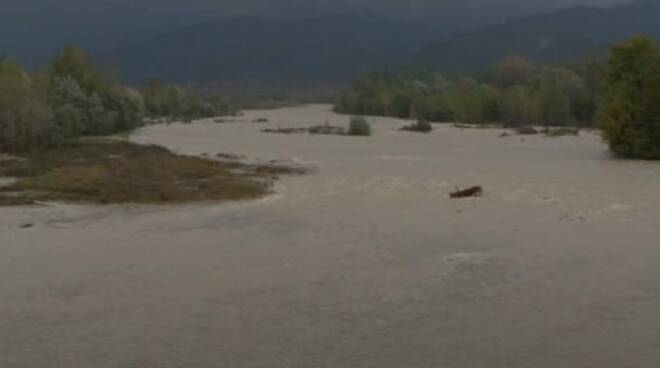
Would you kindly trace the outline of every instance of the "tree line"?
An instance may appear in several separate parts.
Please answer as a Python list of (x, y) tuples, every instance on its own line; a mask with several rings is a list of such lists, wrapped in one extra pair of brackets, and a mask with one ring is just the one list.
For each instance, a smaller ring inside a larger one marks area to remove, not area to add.
[(520, 57), (508, 57), (495, 64), (481, 76), (446, 76), (433, 69), (409, 70), (393, 74), (369, 74), (356, 79), (349, 90), (341, 94), (335, 106), (336, 111), (342, 113), (391, 116), (408, 119), (424, 118), (433, 121), (453, 121), (472, 124), (501, 123), (514, 126), (531, 124), (548, 125), (591, 125), (596, 109), (596, 95), (594, 85), (600, 82), (600, 70), (591, 68), (602, 68), (598, 62), (590, 63), (588, 72), (597, 74), (596, 80), (587, 80), (580, 68), (538, 65)]
[(407, 119), (425, 119), (437, 122), (449, 121), (473, 124), (501, 124), (505, 126), (519, 127), (528, 125), (593, 127), (602, 129), (604, 138), (614, 153), (623, 157), (653, 159), (660, 159), (660, 48), (653, 40), (643, 37), (636, 37), (612, 47), (609, 57), (594, 57), (563, 65), (539, 65), (523, 58), (514, 56), (503, 59), (478, 76), (447, 76), (434, 69), (411, 69), (392, 74), (369, 74), (357, 78), (348, 90), (339, 95), (335, 105), (336, 112), (357, 115), (392, 116)]
[[(609, 57), (585, 59), (575, 63), (560, 65), (539, 65), (519, 57), (505, 58), (478, 76), (444, 75), (434, 69), (410, 69), (391, 74), (369, 74), (355, 80), (350, 89), (340, 94), (334, 107), (337, 112), (355, 115), (376, 115), (418, 119), (428, 121), (452, 121), (477, 124), (494, 123), (510, 126), (542, 125), (549, 126), (571, 125), (601, 128), (605, 139), (614, 153), (622, 157), (660, 159), (660, 48), (652, 39), (636, 37), (612, 47)], [(168, 84), (153, 80), (140, 89), (124, 86), (94, 63), (90, 55), (75, 47), (66, 47), (41, 71), (31, 74), (10, 59), (0, 57), (0, 152), (17, 153), (61, 145), (83, 136), (105, 135), (128, 131), (144, 125), (145, 118), (187, 120), (236, 112), (236, 104), (217, 91), (196, 89), (184, 86)]]
[(16, 63), (6, 58), (0, 58), (0, 151), (14, 153), (59, 146), (79, 137), (114, 134), (129, 131), (143, 125), (145, 117), (187, 120), (218, 115), (231, 109), (220, 96), (183, 86), (173, 85), (152, 81), (141, 89), (127, 87), (121, 84), (95, 64), (90, 55), (77, 47), (64, 47), (42, 71), (31, 74)]

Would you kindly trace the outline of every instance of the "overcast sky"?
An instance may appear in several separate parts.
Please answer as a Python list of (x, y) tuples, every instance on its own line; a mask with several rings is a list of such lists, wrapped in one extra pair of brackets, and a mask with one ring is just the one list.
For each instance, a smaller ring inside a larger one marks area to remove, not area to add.
[(199, 12), (207, 12), (215, 16), (233, 16), (243, 14), (301, 16), (315, 13), (356, 11), (386, 14), (397, 16), (405, 16), (444, 17), (449, 14), (457, 14), (466, 15), (471, 12), (476, 17), (485, 17), (485, 13), (495, 11), (498, 16), (554, 9), (579, 4), (602, 5), (610, 4), (618, 0), (24, 0), (18, 1), (6, 0), (2, 7), (2, 14), (24, 17), (28, 20), (33, 20), (39, 17), (52, 17), (53, 11), (60, 14), (67, 13), (82, 15), (88, 13), (96, 16), (113, 15), (119, 11), (134, 10), (143, 15), (164, 15), (176, 12), (190, 13)]
[(25, 55), (59, 47), (61, 43), (72, 42), (90, 47), (104, 47), (123, 42), (128, 39), (179, 28), (211, 19), (244, 15), (291, 17), (301, 17), (326, 13), (339, 13), (356, 12), (387, 16), (400, 19), (422, 21), (435, 25), (438, 29), (451, 30), (471, 28), (488, 23), (501, 21), (521, 15), (552, 10), (579, 4), (596, 5), (606, 5), (625, 0), (19, 0), (1, 0), (0, 23), (0, 54), (4, 53)]

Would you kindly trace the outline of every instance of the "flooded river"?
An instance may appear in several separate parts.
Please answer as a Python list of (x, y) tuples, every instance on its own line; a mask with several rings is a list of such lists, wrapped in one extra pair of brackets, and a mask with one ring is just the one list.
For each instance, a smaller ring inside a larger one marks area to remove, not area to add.
[[(284, 160), (317, 167), (315, 174), (278, 180), (274, 194), (259, 201), (177, 206), (87, 206), (66, 204), (0, 209), (0, 368), (108, 367), (345, 368), (657, 368), (660, 364), (660, 163), (613, 160), (596, 134), (560, 138), (528, 137), (498, 137), (500, 130), (455, 128), (444, 124), (428, 135), (397, 131), (407, 122), (385, 118), (370, 118), (375, 134), (369, 138), (260, 133), (263, 127), (301, 127), (324, 123), (347, 125), (348, 117), (332, 114), (329, 106), (317, 105), (265, 111), (248, 111), (243, 119), (268, 118), (270, 123), (215, 123), (211, 120), (193, 123), (149, 126), (131, 137), (137, 142), (161, 144), (186, 155), (233, 153), (254, 161)], [(480, 199), (449, 200), (451, 190), (481, 184), (485, 195)]]

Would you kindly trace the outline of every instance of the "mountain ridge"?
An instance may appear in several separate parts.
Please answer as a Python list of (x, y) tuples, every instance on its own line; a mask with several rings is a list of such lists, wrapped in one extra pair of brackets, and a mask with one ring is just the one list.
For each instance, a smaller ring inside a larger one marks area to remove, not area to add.
[(175, 31), (164, 33), (97, 56), (104, 62), (117, 65), (121, 75), (131, 82), (141, 82), (150, 77), (157, 77), (166, 81), (205, 83), (230, 80), (256, 80), (279, 81), (288, 79), (325, 81), (346, 80), (361, 72), (395, 66), (409, 60), (422, 45), (433, 37), (428, 27), (375, 16), (336, 14), (308, 18), (282, 19), (251, 16), (209, 21)]
[(660, 23), (657, 19), (660, 12), (660, 0), (642, 0), (609, 7), (578, 6), (549, 13), (525, 17), (485, 27), (472, 31), (440, 38), (431, 42), (420, 50), (415, 57), (416, 63), (454, 71), (473, 70), (483, 68), (503, 57), (514, 55), (523, 56), (535, 61), (552, 62), (571, 60), (598, 49), (606, 47), (634, 35), (646, 35), (660, 39)]

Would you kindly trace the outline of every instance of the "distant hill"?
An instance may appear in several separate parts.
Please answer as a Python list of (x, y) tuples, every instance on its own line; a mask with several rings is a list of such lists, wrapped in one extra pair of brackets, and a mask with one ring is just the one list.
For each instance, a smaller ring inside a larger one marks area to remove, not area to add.
[(253, 17), (226, 19), (208, 22), (141, 41), (111, 52), (99, 55), (100, 60), (114, 64), (123, 78), (131, 82), (141, 82), (150, 77), (157, 77), (167, 81), (208, 83), (231, 80), (288, 81), (333, 81), (350, 79), (357, 73), (369, 70), (396, 66), (408, 60), (426, 42), (430, 41), (431, 32), (424, 26), (388, 20), (377, 17), (353, 15), (333, 15), (302, 19), (280, 19)]
[(605, 47), (634, 35), (642, 34), (660, 38), (660, 0), (641, 0), (621, 5), (605, 8), (579, 6), (546, 14), (522, 18), (470, 32), (441, 38), (425, 46), (415, 57), (417, 63), (439, 67), (445, 70), (457, 71), (474, 70), (484, 67), (503, 57), (514, 54), (540, 61), (560, 61), (574, 59), (594, 50)]
[(398, 0), (184, 0), (6, 0), (0, 3), (0, 53), (36, 69), (42, 66), (64, 45), (71, 44), (96, 52), (124, 46), (128, 43), (216, 19), (249, 15), (267, 17), (291, 18), (316, 17), (329, 14), (366, 14), (425, 24), (434, 27), (440, 25), (443, 31), (471, 30), (491, 23), (525, 15), (536, 14), (579, 4), (602, 4), (627, 0)]

